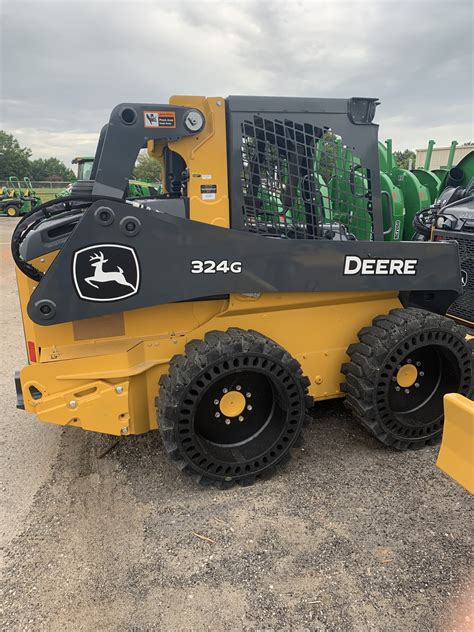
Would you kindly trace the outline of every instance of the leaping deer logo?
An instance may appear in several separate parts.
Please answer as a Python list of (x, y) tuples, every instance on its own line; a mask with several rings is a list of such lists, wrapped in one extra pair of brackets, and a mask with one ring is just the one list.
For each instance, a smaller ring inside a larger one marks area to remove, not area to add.
[(104, 283), (114, 281), (119, 284), (130, 287), (135, 291), (137, 288), (126, 280), (123, 269), (119, 266), (116, 266), (118, 270), (112, 271), (104, 271), (102, 266), (109, 261), (105, 257), (101, 251), (97, 253), (94, 253), (89, 259), (90, 264), (94, 269), (94, 274), (91, 276), (84, 279), (84, 281), (93, 287), (97, 289), (100, 287), (95, 283)]

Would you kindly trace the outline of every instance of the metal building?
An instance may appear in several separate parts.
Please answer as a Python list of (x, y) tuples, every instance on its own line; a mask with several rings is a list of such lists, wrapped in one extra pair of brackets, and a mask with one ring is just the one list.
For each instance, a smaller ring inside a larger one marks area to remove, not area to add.
[[(430, 166), (430, 169), (436, 169), (447, 166), (448, 158), (450, 150), (450, 146), (438, 146), (434, 145), (432, 155)], [(457, 145), (454, 156), (453, 165), (455, 165), (470, 152), (474, 150), (474, 143), (464, 145)], [(416, 149), (416, 168), (422, 167), (424, 166), (427, 149), (426, 147), (421, 149)]]

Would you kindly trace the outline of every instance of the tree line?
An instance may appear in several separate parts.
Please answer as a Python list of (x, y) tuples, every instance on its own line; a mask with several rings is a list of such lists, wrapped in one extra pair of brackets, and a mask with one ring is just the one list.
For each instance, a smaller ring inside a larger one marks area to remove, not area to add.
[(12, 135), (0, 129), (0, 180), (5, 180), (10, 176), (14, 175), (20, 178), (27, 176), (32, 180), (47, 181), (72, 181), (75, 177), (75, 173), (60, 160), (54, 157), (46, 158), (32, 159), (32, 151), (26, 147), (21, 147), (18, 140)]
[[(20, 178), (27, 176), (34, 181), (69, 182), (76, 180), (76, 173), (56, 157), (32, 159), (32, 151), (27, 147), (21, 147), (19, 141), (11, 134), (0, 129), (0, 181), (5, 181), (11, 176), (16, 176)], [(161, 171), (159, 163), (145, 154), (140, 154), (136, 163), (133, 174), (133, 178), (153, 182), (161, 182)]]

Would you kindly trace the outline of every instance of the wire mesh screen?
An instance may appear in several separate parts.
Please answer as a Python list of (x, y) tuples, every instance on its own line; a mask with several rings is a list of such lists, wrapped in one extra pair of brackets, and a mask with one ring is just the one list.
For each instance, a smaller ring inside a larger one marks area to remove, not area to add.
[(353, 150), (343, 144), (343, 139), (328, 128), (321, 128), (308, 123), (298, 123), (289, 119), (274, 120), (255, 115), (252, 120), (244, 120), (241, 125), (242, 136), (241, 151), (241, 181), (244, 198), (243, 211), (245, 227), (251, 232), (291, 239), (328, 239), (347, 240), (352, 239), (373, 240), (372, 213), (372, 196), (370, 171), (363, 166)]

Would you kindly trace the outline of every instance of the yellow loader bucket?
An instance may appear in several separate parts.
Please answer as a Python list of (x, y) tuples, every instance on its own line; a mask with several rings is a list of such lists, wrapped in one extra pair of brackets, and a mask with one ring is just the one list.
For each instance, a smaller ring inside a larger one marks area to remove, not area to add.
[(438, 467), (474, 495), (474, 402), (459, 394), (453, 393), (444, 396), (444, 406), (445, 416), (443, 436), (437, 462)]

